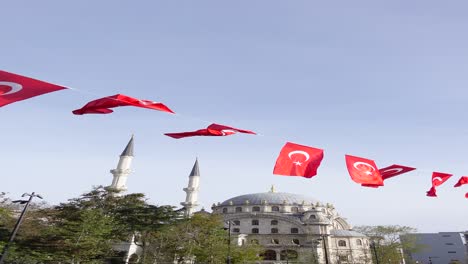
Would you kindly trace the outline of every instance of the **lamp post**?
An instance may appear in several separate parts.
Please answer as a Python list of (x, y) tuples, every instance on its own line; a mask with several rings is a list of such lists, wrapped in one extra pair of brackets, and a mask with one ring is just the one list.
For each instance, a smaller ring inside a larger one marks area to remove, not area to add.
[(226, 260), (226, 264), (231, 264), (231, 255), (230, 257), (231, 249), (231, 222), (229, 219), (227, 222), (228, 226), (227, 231), (228, 229), (228, 251)]
[(33, 198), (36, 197), (42, 199), (43, 199), (41, 195), (37, 194), (35, 194), (35, 192), (30, 193), (32, 194), (24, 193), (21, 197), (29, 196), (29, 200), (16, 200), (11, 202), (16, 203), (25, 204), (25, 205), (16, 223), (8, 241), (4, 247), (2, 253), (0, 257), (0, 264), (4, 264), (3, 263), (6, 258), (8, 251), (9, 248), (15, 237), (17, 232), (26, 212), (29, 205)]
[(379, 260), (376, 248), (376, 244), (375, 241), (371, 240), (371, 246), (373, 250), (376, 261), (376, 264), (379, 264)]
[(323, 243), (324, 252), (325, 262), (327, 264), (329, 264), (328, 252), (327, 248), (326, 239), (327, 236), (322, 234), (318, 240), (318, 241), (322, 241)]

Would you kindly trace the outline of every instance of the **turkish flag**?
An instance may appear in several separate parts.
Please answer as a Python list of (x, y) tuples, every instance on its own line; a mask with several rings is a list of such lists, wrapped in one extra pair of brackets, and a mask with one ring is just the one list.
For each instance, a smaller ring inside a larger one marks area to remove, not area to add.
[(433, 197), (437, 197), (436, 192), (436, 187), (441, 185), (446, 181), (453, 175), (451, 174), (437, 172), (433, 172), (432, 177), (432, 186), (430, 190), (428, 191), (427, 192), (427, 196)]
[(426, 196), (433, 197), (437, 197), (436, 190), (436, 189), (433, 185), (433, 188), (432, 186), (428, 192), (427, 190)]
[(468, 176), (462, 176), (454, 186), (455, 187), (460, 187), (461, 185), (468, 184)]
[(432, 177), (432, 186), (435, 187), (442, 185), (443, 183), (449, 179), (452, 175), (452, 174), (443, 173), (437, 172), (433, 172)]
[(297, 144), (289, 142), (287, 142), (281, 150), (276, 162), (273, 172), (273, 174), (279, 175), (292, 176), (301, 176), (306, 178), (310, 178), (316, 175), (319, 167), (324, 155), (323, 150), (321, 149), (311, 147)]
[(465, 198), (468, 198), (468, 193), (466, 193), (465, 196)]
[(31, 98), (40, 95), (64, 89), (67, 87), (60, 86), (42, 81), (19, 75), (0, 70), (0, 107), (19, 101)]
[(117, 94), (115, 95), (106, 97), (94, 100), (86, 104), (86, 105), (79, 109), (72, 111), (74, 115), (93, 114), (108, 114), (114, 112), (110, 108), (125, 106), (132, 106), (151, 109), (171, 113), (175, 113), (165, 105), (161, 103), (154, 102), (149, 100), (142, 100), (121, 94)]
[(374, 161), (369, 159), (362, 158), (349, 155), (345, 155), (345, 157), (347, 168), (352, 180), (358, 183), (369, 185), (373, 185), (382, 186), (383, 184), (383, 180), (377, 167)]
[(205, 129), (201, 129), (194, 131), (187, 132), (169, 133), (165, 133), (164, 135), (177, 139), (188, 137), (197, 136), (225, 136), (232, 135), (236, 133), (256, 134), (255, 132), (223, 125), (213, 123), (206, 128)]
[[(383, 180), (411, 171), (416, 169), (414, 168), (395, 164), (381, 169), (379, 169), (379, 173), (380, 173)], [(361, 185), (367, 187), (378, 188), (379, 186), (383, 186), (383, 182), (381, 185), (365, 184)]]

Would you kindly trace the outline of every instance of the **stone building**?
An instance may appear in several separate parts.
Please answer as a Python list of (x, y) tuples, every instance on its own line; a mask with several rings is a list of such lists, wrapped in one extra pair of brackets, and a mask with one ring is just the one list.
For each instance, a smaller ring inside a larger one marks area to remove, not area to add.
[(213, 213), (222, 214), (225, 220), (229, 222), (231, 235), (237, 239), (238, 244), (252, 243), (262, 245), (265, 249), (262, 264), (273, 263), (363, 263), (371, 263), (372, 259), (368, 238), (362, 234), (353, 231), (347, 221), (338, 214), (332, 205), (324, 204), (317, 200), (298, 194), (275, 192), (272, 186), (271, 192), (248, 194), (237, 196), (212, 206)]

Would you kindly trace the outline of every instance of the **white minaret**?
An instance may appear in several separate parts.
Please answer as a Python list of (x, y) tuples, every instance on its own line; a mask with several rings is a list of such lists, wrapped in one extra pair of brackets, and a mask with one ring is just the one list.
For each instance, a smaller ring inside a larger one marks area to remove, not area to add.
[(119, 162), (118, 163), (117, 168), (110, 171), (113, 175), (113, 179), (112, 184), (108, 187), (115, 190), (122, 192), (127, 190), (126, 184), (127, 178), (131, 171), (130, 169), (131, 163), (133, 159), (134, 139), (133, 134), (126, 147), (120, 156)]
[(186, 217), (190, 217), (193, 213), (195, 209), (198, 205), (198, 194), (200, 178), (199, 168), (198, 163), (198, 159), (196, 159), (195, 163), (189, 177), (188, 187), (183, 189), (186, 193), (186, 197), (185, 202), (180, 203), (183, 205), (185, 210), (185, 215)]

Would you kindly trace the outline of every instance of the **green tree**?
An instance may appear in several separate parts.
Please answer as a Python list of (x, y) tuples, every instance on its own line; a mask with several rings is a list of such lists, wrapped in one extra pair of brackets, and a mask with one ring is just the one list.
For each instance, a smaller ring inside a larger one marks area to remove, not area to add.
[[(411, 260), (407, 259), (405, 254), (403, 254), (403, 250), (413, 252), (417, 251), (419, 249), (410, 233), (414, 233), (418, 230), (414, 228), (406, 226), (392, 225), (385, 226), (359, 226), (354, 228), (355, 230), (368, 236), (371, 242), (371, 251), (373, 263), (391, 263), (399, 264), (403, 258), (411, 264)], [(400, 239), (401, 235), (406, 237), (409, 239)]]
[[(163, 230), (154, 234), (151, 251), (155, 260), (161, 262), (175, 260), (182, 263), (188, 260), (193, 260), (197, 263), (225, 263), (228, 253), (228, 235), (221, 217), (222, 216), (210, 214), (194, 214), (191, 218), (180, 220), (178, 223), (168, 226)], [(230, 253), (233, 263), (240, 263), (250, 261), (258, 260), (261, 249), (258, 245), (242, 245), (244, 246), (231, 245), (230, 249)]]

